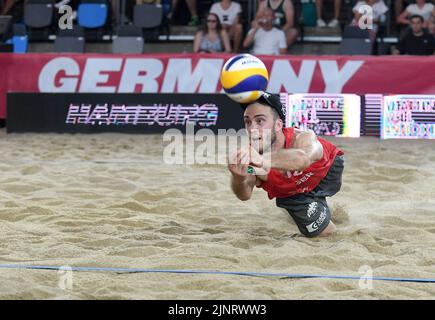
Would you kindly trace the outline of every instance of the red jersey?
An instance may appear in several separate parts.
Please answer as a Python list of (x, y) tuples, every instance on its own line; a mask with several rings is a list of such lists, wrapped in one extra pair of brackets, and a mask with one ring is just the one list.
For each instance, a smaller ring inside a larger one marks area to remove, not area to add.
[[(319, 142), (323, 145), (323, 157), (302, 171), (288, 171), (283, 173), (276, 169), (270, 169), (267, 181), (262, 181), (260, 187), (267, 191), (269, 199), (290, 197), (297, 194), (309, 192), (314, 189), (327, 174), (334, 160), (337, 155), (343, 155), (343, 152), (331, 143), (319, 137), (318, 138)], [(294, 136), (294, 128), (284, 128), (283, 131), (285, 138), (285, 149), (291, 148), (291, 144)]]

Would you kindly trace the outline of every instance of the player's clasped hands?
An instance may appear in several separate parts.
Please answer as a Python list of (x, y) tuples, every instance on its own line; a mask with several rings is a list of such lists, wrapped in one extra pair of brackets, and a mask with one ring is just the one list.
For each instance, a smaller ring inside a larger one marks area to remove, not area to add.
[(245, 176), (249, 175), (248, 171), (249, 163), (249, 154), (248, 150), (244, 150), (238, 149), (228, 160), (228, 167), (231, 173), (235, 175), (244, 177)]
[(267, 175), (268, 170), (263, 167), (264, 163), (263, 156), (258, 153), (252, 146), (245, 149), (238, 149), (229, 159), (228, 163), (228, 167), (231, 173), (235, 175), (242, 176), (247, 176), (251, 174), (258, 175)]

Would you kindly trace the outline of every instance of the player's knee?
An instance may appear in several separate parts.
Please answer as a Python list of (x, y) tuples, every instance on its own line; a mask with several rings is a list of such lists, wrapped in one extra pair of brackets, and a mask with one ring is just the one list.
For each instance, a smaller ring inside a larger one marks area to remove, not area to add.
[(321, 236), (322, 237), (330, 235), (334, 233), (336, 229), (335, 225), (334, 225), (330, 219), (330, 215), (328, 209), (324, 209), (317, 218), (312, 222), (304, 227), (300, 228), (300, 232), (307, 237), (312, 238)]
[(326, 228), (322, 231), (320, 233), (318, 232), (314, 232), (302, 231), (302, 234), (306, 237), (308, 238), (325, 237), (333, 235), (336, 231), (336, 227), (335, 226), (331, 221)]
[(328, 225), (318, 236), (321, 237), (325, 237), (330, 236), (336, 232), (336, 226), (330, 221)]

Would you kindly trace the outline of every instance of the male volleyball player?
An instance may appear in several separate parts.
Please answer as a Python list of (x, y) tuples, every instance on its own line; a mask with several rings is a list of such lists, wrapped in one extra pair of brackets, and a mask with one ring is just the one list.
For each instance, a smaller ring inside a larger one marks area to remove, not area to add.
[(305, 131), (284, 127), (285, 118), (279, 96), (265, 93), (255, 102), (242, 106), (244, 110), (244, 121), (250, 142), (249, 150), (239, 150), (229, 159), (228, 166), (231, 176), (231, 187), (234, 193), (241, 201), (250, 200), (254, 186), (263, 188), (267, 192), (270, 199), (276, 198), (276, 205), (287, 210), (296, 223), (301, 233), (307, 237), (326, 236), (331, 234), (337, 229), (331, 219), (331, 213), (325, 198), (334, 195), (340, 190), (344, 165), (343, 152), (331, 143), (317, 136), (312, 130)]

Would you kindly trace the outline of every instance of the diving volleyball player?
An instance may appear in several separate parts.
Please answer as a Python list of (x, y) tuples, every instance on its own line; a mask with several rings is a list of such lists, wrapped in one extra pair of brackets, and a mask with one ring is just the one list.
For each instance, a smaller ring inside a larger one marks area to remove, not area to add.
[(331, 219), (331, 213), (325, 198), (335, 195), (341, 187), (344, 165), (343, 152), (331, 143), (317, 136), (312, 130), (304, 131), (293, 128), (284, 128), (285, 118), (279, 96), (265, 93), (253, 103), (242, 105), (244, 109), (244, 121), (250, 142), (249, 150), (240, 149), (229, 159), (228, 166), (231, 176), (231, 189), (240, 200), (245, 201), (251, 199), (253, 187), (262, 187), (268, 194), (269, 199), (276, 198), (276, 205), (287, 210), (296, 223), (301, 233), (307, 237), (326, 236), (332, 234), (337, 229)]

